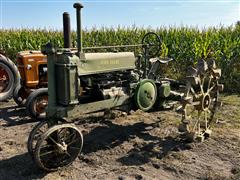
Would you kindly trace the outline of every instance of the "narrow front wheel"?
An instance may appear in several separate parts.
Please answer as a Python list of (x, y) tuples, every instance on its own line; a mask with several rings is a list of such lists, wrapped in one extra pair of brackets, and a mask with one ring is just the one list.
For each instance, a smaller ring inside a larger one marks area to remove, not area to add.
[(38, 166), (42, 169), (48, 171), (54, 171), (62, 167), (69, 165), (77, 158), (80, 153), (82, 149), (83, 143), (83, 138), (82, 134), (75, 125), (71, 124), (63, 124), (59, 125), (56, 125), (47, 130), (41, 137), (42, 138), (38, 138), (34, 154), (34, 158)]

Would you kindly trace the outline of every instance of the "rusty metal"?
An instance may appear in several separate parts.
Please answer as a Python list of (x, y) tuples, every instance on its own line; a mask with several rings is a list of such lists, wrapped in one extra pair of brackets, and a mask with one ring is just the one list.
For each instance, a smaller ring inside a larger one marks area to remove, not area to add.
[(48, 96), (43, 96), (45, 97), (38, 97), (35, 102), (34, 104), (34, 108), (36, 112), (40, 114), (45, 113), (45, 110), (47, 106), (48, 102)]
[(6, 69), (0, 65), (0, 92), (4, 92), (7, 88), (9, 83), (9, 75)]
[(214, 120), (214, 116), (218, 107), (219, 101), (219, 92), (223, 90), (223, 85), (220, 85), (218, 81), (220, 77), (220, 73), (215, 73), (220, 71), (220, 69), (217, 69), (214, 61), (208, 64), (203, 60), (199, 60), (197, 66), (196, 71), (190, 76), (186, 78), (186, 87), (183, 98), (182, 103), (182, 123), (179, 127), (180, 131), (186, 133), (188, 139), (192, 141), (197, 140), (202, 141), (206, 138), (210, 136), (211, 132), (211, 128), (213, 124)]

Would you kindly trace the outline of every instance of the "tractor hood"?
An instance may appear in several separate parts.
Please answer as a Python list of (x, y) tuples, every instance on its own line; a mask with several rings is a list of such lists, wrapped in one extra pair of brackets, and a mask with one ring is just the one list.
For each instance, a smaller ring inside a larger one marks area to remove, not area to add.
[(85, 53), (81, 54), (81, 57), (80, 62), (78, 66), (78, 71), (79, 75), (84, 75), (102, 73), (127, 70), (135, 69), (135, 57), (133, 52), (120, 52), (116, 53)]

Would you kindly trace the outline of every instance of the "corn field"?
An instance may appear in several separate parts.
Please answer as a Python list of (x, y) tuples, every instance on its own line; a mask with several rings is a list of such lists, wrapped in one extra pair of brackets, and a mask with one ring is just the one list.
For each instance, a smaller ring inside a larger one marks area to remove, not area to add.
[[(183, 27), (177, 28), (173, 27), (153, 29), (146, 29), (134, 27), (128, 28), (122, 28), (120, 27), (116, 29), (110, 28), (99, 28), (101, 29), (94, 28), (90, 30), (84, 30), (83, 35), (83, 46), (86, 47), (108, 45), (114, 45), (137, 44), (141, 43), (141, 40), (145, 33), (152, 31), (156, 32), (161, 37), (162, 43), (162, 49), (158, 56), (171, 57), (175, 61), (170, 63), (165, 73), (173, 78), (180, 78), (184, 77), (187, 67), (196, 63), (199, 58), (209, 59), (213, 57), (216, 61), (218, 66), (222, 68), (222, 76), (221, 80), (225, 85), (225, 90), (228, 92), (240, 92), (240, 25), (236, 24), (235, 26), (225, 27), (211, 28), (200, 30), (196, 28), (191, 28)], [(43, 45), (50, 41), (57, 47), (63, 47), (63, 39), (61, 31), (34, 29), (20, 29), (18, 30), (0, 30), (0, 51), (2, 51), (13, 60), (17, 52), (25, 50), (40, 50), (42, 45)], [(76, 46), (76, 32), (72, 33), (73, 46)]]

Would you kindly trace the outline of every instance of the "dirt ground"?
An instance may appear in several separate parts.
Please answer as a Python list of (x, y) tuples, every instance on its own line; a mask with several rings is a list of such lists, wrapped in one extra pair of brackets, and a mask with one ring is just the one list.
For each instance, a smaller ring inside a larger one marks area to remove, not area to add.
[(177, 126), (182, 116), (173, 111), (164, 111), (148, 113), (137, 111), (126, 117), (121, 115), (112, 120), (105, 119), (99, 114), (95, 116), (80, 120), (76, 123), (79, 128), (84, 128), (87, 132), (84, 136), (84, 144), (83, 151), (79, 158), (70, 166), (56, 172), (46, 173), (42, 171), (35, 165), (27, 151), (27, 139), (31, 130), (36, 123), (30, 120), (26, 114), (24, 108), (20, 108), (12, 101), (0, 103), (0, 179), (52, 179), (76, 179), (80, 180), (89, 179), (117, 179), (121, 180), (128, 179), (158, 179), (162, 180), (175, 179), (240, 179), (240, 97), (236, 95), (222, 97), (224, 104), (218, 114), (218, 122), (214, 128), (213, 135), (208, 139), (202, 143), (186, 143), (181, 137), (178, 131)]

